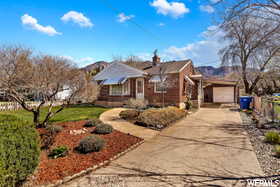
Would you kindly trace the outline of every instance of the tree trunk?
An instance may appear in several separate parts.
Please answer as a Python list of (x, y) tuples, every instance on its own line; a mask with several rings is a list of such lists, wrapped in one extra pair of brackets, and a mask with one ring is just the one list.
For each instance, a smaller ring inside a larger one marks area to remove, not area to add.
[(250, 89), (250, 85), (247, 79), (246, 72), (243, 72), (242, 75), (244, 85), (245, 89), (245, 93), (247, 94), (251, 94), (252, 93)]
[(33, 121), (36, 128), (41, 128), (40, 119), (40, 112), (36, 111), (33, 111)]

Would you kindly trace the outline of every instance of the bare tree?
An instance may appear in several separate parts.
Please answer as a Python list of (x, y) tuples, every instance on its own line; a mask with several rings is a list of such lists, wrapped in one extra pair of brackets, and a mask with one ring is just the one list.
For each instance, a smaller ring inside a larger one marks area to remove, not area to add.
[[(0, 50), (0, 89), (5, 91), (10, 98), (21, 105), (26, 111), (33, 113), (33, 120), (36, 127), (46, 127), (49, 121), (52, 117), (60, 112), (71, 103), (77, 94), (81, 92), (86, 85), (86, 79), (83, 72), (82, 72), (66, 60), (58, 57), (44, 56), (33, 57), (31, 50), (20, 47), (2, 47)], [(53, 108), (54, 104), (57, 100), (57, 94), (64, 91), (67, 90), (68, 92), (67, 96), (62, 100), (62, 104), (57, 108)], [(36, 95), (39, 99), (39, 105), (31, 107), (27, 104), (30, 95)], [(41, 110), (43, 106), (47, 106), (47, 114), (40, 120)]]
[[(245, 89), (246, 94), (250, 94), (254, 91), (257, 84), (263, 77), (263, 73), (271, 66), (274, 58), (279, 55), (280, 50), (279, 35), (280, 24), (276, 24), (274, 21), (270, 21), (256, 18), (256, 17), (248, 15), (238, 15), (233, 19), (227, 20), (221, 27), (226, 33), (225, 38), (229, 41), (229, 45), (219, 52), (222, 56), (223, 64), (230, 64), (236, 66), (241, 66), (241, 74)], [(253, 73), (255, 74), (255, 78), (251, 82), (248, 76)], [(257, 14), (255, 12), (250, 14)]]
[(233, 19), (237, 16), (249, 14), (250, 16), (251, 12), (258, 12), (260, 13), (254, 15), (254, 16), (259, 18), (260, 19), (273, 20), (277, 22), (279, 22), (280, 12), (280, 2), (275, 0), (220, 0), (213, 4), (217, 7), (216, 8), (222, 10), (219, 12), (223, 12), (223, 20), (228, 20)]
[(86, 103), (92, 103), (97, 99), (100, 89), (100, 87), (96, 81), (93, 81), (93, 75), (90, 73), (85, 73), (85, 85), (82, 90), (81, 89), (75, 98), (77, 99), (75, 100), (79, 100)]
[(159, 65), (158, 71), (158, 75), (157, 73), (158, 78), (157, 83), (156, 83), (158, 87), (161, 94), (162, 102), (162, 107), (165, 107), (165, 95), (167, 91), (167, 89), (171, 88), (176, 84), (176, 80), (171, 80), (173, 79), (168, 78), (167, 66), (164, 65), (164, 62), (160, 67)]

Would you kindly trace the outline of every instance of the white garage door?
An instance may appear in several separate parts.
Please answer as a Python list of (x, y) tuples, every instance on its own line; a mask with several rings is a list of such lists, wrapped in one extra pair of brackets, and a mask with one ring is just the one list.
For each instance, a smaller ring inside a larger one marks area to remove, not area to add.
[(234, 87), (214, 87), (213, 90), (213, 99), (214, 103), (234, 103)]

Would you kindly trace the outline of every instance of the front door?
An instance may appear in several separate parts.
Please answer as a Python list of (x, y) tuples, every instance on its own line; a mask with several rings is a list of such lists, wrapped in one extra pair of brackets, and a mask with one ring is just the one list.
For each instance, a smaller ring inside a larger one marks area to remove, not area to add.
[(144, 99), (144, 78), (139, 78), (137, 79), (136, 80), (136, 99)]

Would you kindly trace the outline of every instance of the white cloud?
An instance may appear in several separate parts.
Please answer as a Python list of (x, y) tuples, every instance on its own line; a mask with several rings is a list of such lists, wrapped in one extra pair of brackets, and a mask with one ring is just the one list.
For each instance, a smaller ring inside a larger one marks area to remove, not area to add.
[(86, 65), (94, 62), (94, 58), (90, 57), (86, 57), (78, 59), (77, 63), (78, 62), (80, 64)]
[(165, 23), (162, 23), (162, 22), (157, 25), (161, 27), (165, 26)]
[(56, 31), (54, 27), (47, 25), (49, 26), (43, 26), (38, 23), (37, 19), (33, 17), (28, 15), (29, 14), (24, 14), (21, 18), (22, 24), (27, 26), (34, 30), (36, 30), (43, 33), (48, 35), (51, 36), (57, 35), (61, 35), (62, 33)]
[(190, 12), (190, 9), (186, 7), (184, 3), (176, 2), (169, 2), (166, 0), (154, 0), (150, 5), (156, 8), (158, 14), (162, 14), (166, 16), (169, 15), (173, 17), (173, 18), (177, 18), (181, 17), (185, 14)]
[(127, 17), (124, 13), (120, 13), (117, 17), (118, 17), (118, 22), (123, 23), (135, 17), (134, 15), (127, 15)]
[(62, 16), (61, 19), (62, 21), (67, 22), (71, 21), (77, 24), (82, 27), (93, 27), (94, 25), (89, 18), (88, 18), (81, 13), (79, 12), (73, 11), (69, 11), (69, 12)]
[(215, 65), (213, 64), (219, 65), (219, 60), (220, 58), (218, 52), (223, 48), (224, 48), (227, 43), (227, 41), (223, 40), (224, 32), (221, 30), (216, 26), (209, 26), (206, 31), (201, 34), (201, 35), (203, 39), (199, 41), (192, 43), (186, 45), (182, 47), (172, 46), (165, 50), (164, 51), (162, 55), (165, 58), (169, 60), (177, 60), (192, 59), (195, 64), (198, 65)]
[(204, 12), (211, 13), (215, 12), (215, 9), (210, 5), (200, 5), (200, 10)]
[(72, 61), (74, 62), (75, 60), (72, 56), (68, 56), (66, 55), (64, 56), (59, 56), (62, 58), (67, 60)]
[(95, 59), (92, 57), (91, 57), (75, 58), (71, 56), (67, 55), (62, 55), (64, 56), (60, 56), (63, 58), (71, 61), (77, 64), (78, 64), (79, 67), (83, 67), (90, 64), (95, 62)]

